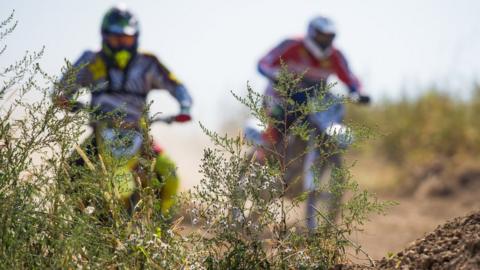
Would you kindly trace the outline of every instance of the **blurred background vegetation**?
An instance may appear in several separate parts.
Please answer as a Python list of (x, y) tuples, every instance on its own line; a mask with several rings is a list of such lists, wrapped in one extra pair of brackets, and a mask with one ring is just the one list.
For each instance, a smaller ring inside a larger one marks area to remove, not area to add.
[(414, 99), (403, 98), (397, 101), (384, 100), (367, 107), (349, 105), (346, 120), (353, 123), (360, 123), (378, 132), (375, 137), (351, 151), (349, 158), (358, 162), (356, 170), (368, 184), (373, 187), (398, 187), (402, 190), (410, 190), (416, 186), (415, 179), (424, 179), (431, 174), (451, 175), (478, 161), (478, 154), (480, 150), (480, 120), (478, 116), (480, 112), (480, 86), (475, 84), (471, 99), (461, 100), (439, 89), (433, 88), (429, 89), (422, 95)]

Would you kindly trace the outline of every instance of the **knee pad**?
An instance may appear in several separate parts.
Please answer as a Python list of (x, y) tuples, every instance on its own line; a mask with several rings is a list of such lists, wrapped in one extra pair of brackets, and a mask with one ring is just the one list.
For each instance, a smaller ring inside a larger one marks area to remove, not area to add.
[(160, 185), (159, 184), (160, 192), (161, 208), (162, 214), (167, 215), (169, 214), (169, 211), (175, 202), (175, 197), (177, 193), (179, 186), (179, 179), (176, 172), (176, 165), (165, 153), (161, 153), (161, 154), (157, 156), (155, 163), (155, 171), (157, 175)]

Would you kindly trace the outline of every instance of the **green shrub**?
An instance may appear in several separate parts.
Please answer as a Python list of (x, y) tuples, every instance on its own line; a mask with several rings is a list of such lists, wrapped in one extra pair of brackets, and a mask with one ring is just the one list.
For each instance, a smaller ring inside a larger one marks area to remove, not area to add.
[[(288, 199), (287, 193), (292, 182), (287, 181), (287, 174), (293, 160), (303, 158), (312, 148), (305, 149), (290, 160), (286, 154), (290, 135), (316, 142), (313, 148), (332, 149), (330, 152), (321, 152), (321, 162), (325, 162), (331, 155), (343, 150), (336, 148), (333, 142), (322, 135), (312, 132), (314, 128), (304, 123), (305, 115), (326, 109), (321, 100), (330, 87), (325, 85), (318, 86), (319, 96), (306, 104), (293, 106), (292, 94), (307, 90), (300, 87), (301, 77), (288, 73), (284, 68), (276, 87), (283, 101), (281, 107), (287, 116), (283, 119), (275, 119), (268, 115), (262, 103), (265, 98), (248, 87), (248, 92), (245, 98), (234, 95), (265, 126), (273, 122), (277, 124), (279, 132), (283, 135), (278, 148), (263, 145), (263, 150), (270, 153), (271, 158), (263, 164), (258, 163), (248, 152), (248, 142), (244, 141), (241, 135), (234, 137), (222, 136), (203, 127), (205, 132), (215, 144), (215, 148), (205, 150), (201, 170), (204, 176), (200, 185), (193, 190), (188, 198), (192, 202), (191, 217), (194, 222), (201, 224), (201, 231), (193, 234), (199, 264), (204, 265), (209, 269), (327, 269), (346, 259), (345, 251), (347, 247), (354, 247), (358, 252), (362, 252), (361, 248), (348, 239), (349, 235), (360, 228), (372, 212), (382, 212), (387, 203), (380, 203), (369, 193), (360, 189), (349, 173), (348, 167), (334, 169), (327, 184), (318, 186), (316, 192), (327, 192), (340, 199), (346, 192), (350, 194), (346, 200), (338, 205), (340, 212), (339, 222), (329, 217), (329, 209), (319, 208), (314, 218), (318, 220), (319, 225), (315, 231), (309, 231), (304, 228), (305, 217), (298, 218), (297, 211), (306, 198), (306, 193), (295, 194), (292, 199)], [(300, 115), (299, 119), (288, 126), (287, 119), (290, 114)]]
[[(84, 127), (88, 120), (88, 112), (66, 113), (50, 102), (62, 88), (74, 87), (76, 70), (68, 63), (63, 71), (64, 79), (60, 85), (57, 78), (49, 76), (41, 70), (38, 61), (44, 50), (36, 53), (28, 53), (16, 63), (3, 69), (0, 75), (5, 79), (1, 93), (2, 111), (0, 117), (0, 214), (0, 269), (36, 269), (117, 268), (128, 269), (151, 268), (178, 268), (183, 263), (184, 251), (182, 244), (173, 244), (174, 240), (182, 243), (183, 238), (177, 236), (175, 227), (153, 211), (153, 191), (146, 189), (142, 191), (142, 203), (132, 218), (108, 192), (111, 175), (96, 163), (90, 168), (75, 168), (69, 161), (72, 151), (85, 131)], [(13, 15), (0, 25), (2, 38), (14, 28)]]

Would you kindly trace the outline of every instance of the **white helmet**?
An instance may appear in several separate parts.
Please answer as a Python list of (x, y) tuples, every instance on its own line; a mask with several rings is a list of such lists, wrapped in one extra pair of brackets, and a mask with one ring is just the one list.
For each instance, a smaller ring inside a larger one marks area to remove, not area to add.
[(333, 22), (329, 19), (323, 16), (319, 16), (311, 20), (308, 26), (306, 41), (307, 48), (318, 58), (325, 58), (330, 54), (333, 41), (335, 37), (336, 33), (336, 28)]

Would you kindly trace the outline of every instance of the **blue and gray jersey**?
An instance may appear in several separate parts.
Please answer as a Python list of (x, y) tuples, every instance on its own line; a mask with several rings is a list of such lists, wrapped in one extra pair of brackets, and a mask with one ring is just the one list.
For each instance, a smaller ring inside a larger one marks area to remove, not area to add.
[(105, 113), (118, 112), (125, 116), (124, 120), (128, 122), (137, 122), (143, 115), (145, 108), (147, 95), (151, 90), (160, 89), (167, 90), (179, 103), (181, 107), (190, 107), (192, 103), (191, 97), (187, 90), (176, 78), (154, 55), (142, 53), (137, 53), (124, 71), (113, 67), (108, 67), (107, 63), (100, 52), (87, 51), (75, 62), (74, 66), (79, 68), (76, 78), (76, 85), (70, 90), (63, 93), (68, 99), (72, 99), (76, 92), (85, 87), (91, 89), (92, 97), (91, 104), (92, 108), (96, 108), (100, 113)]

